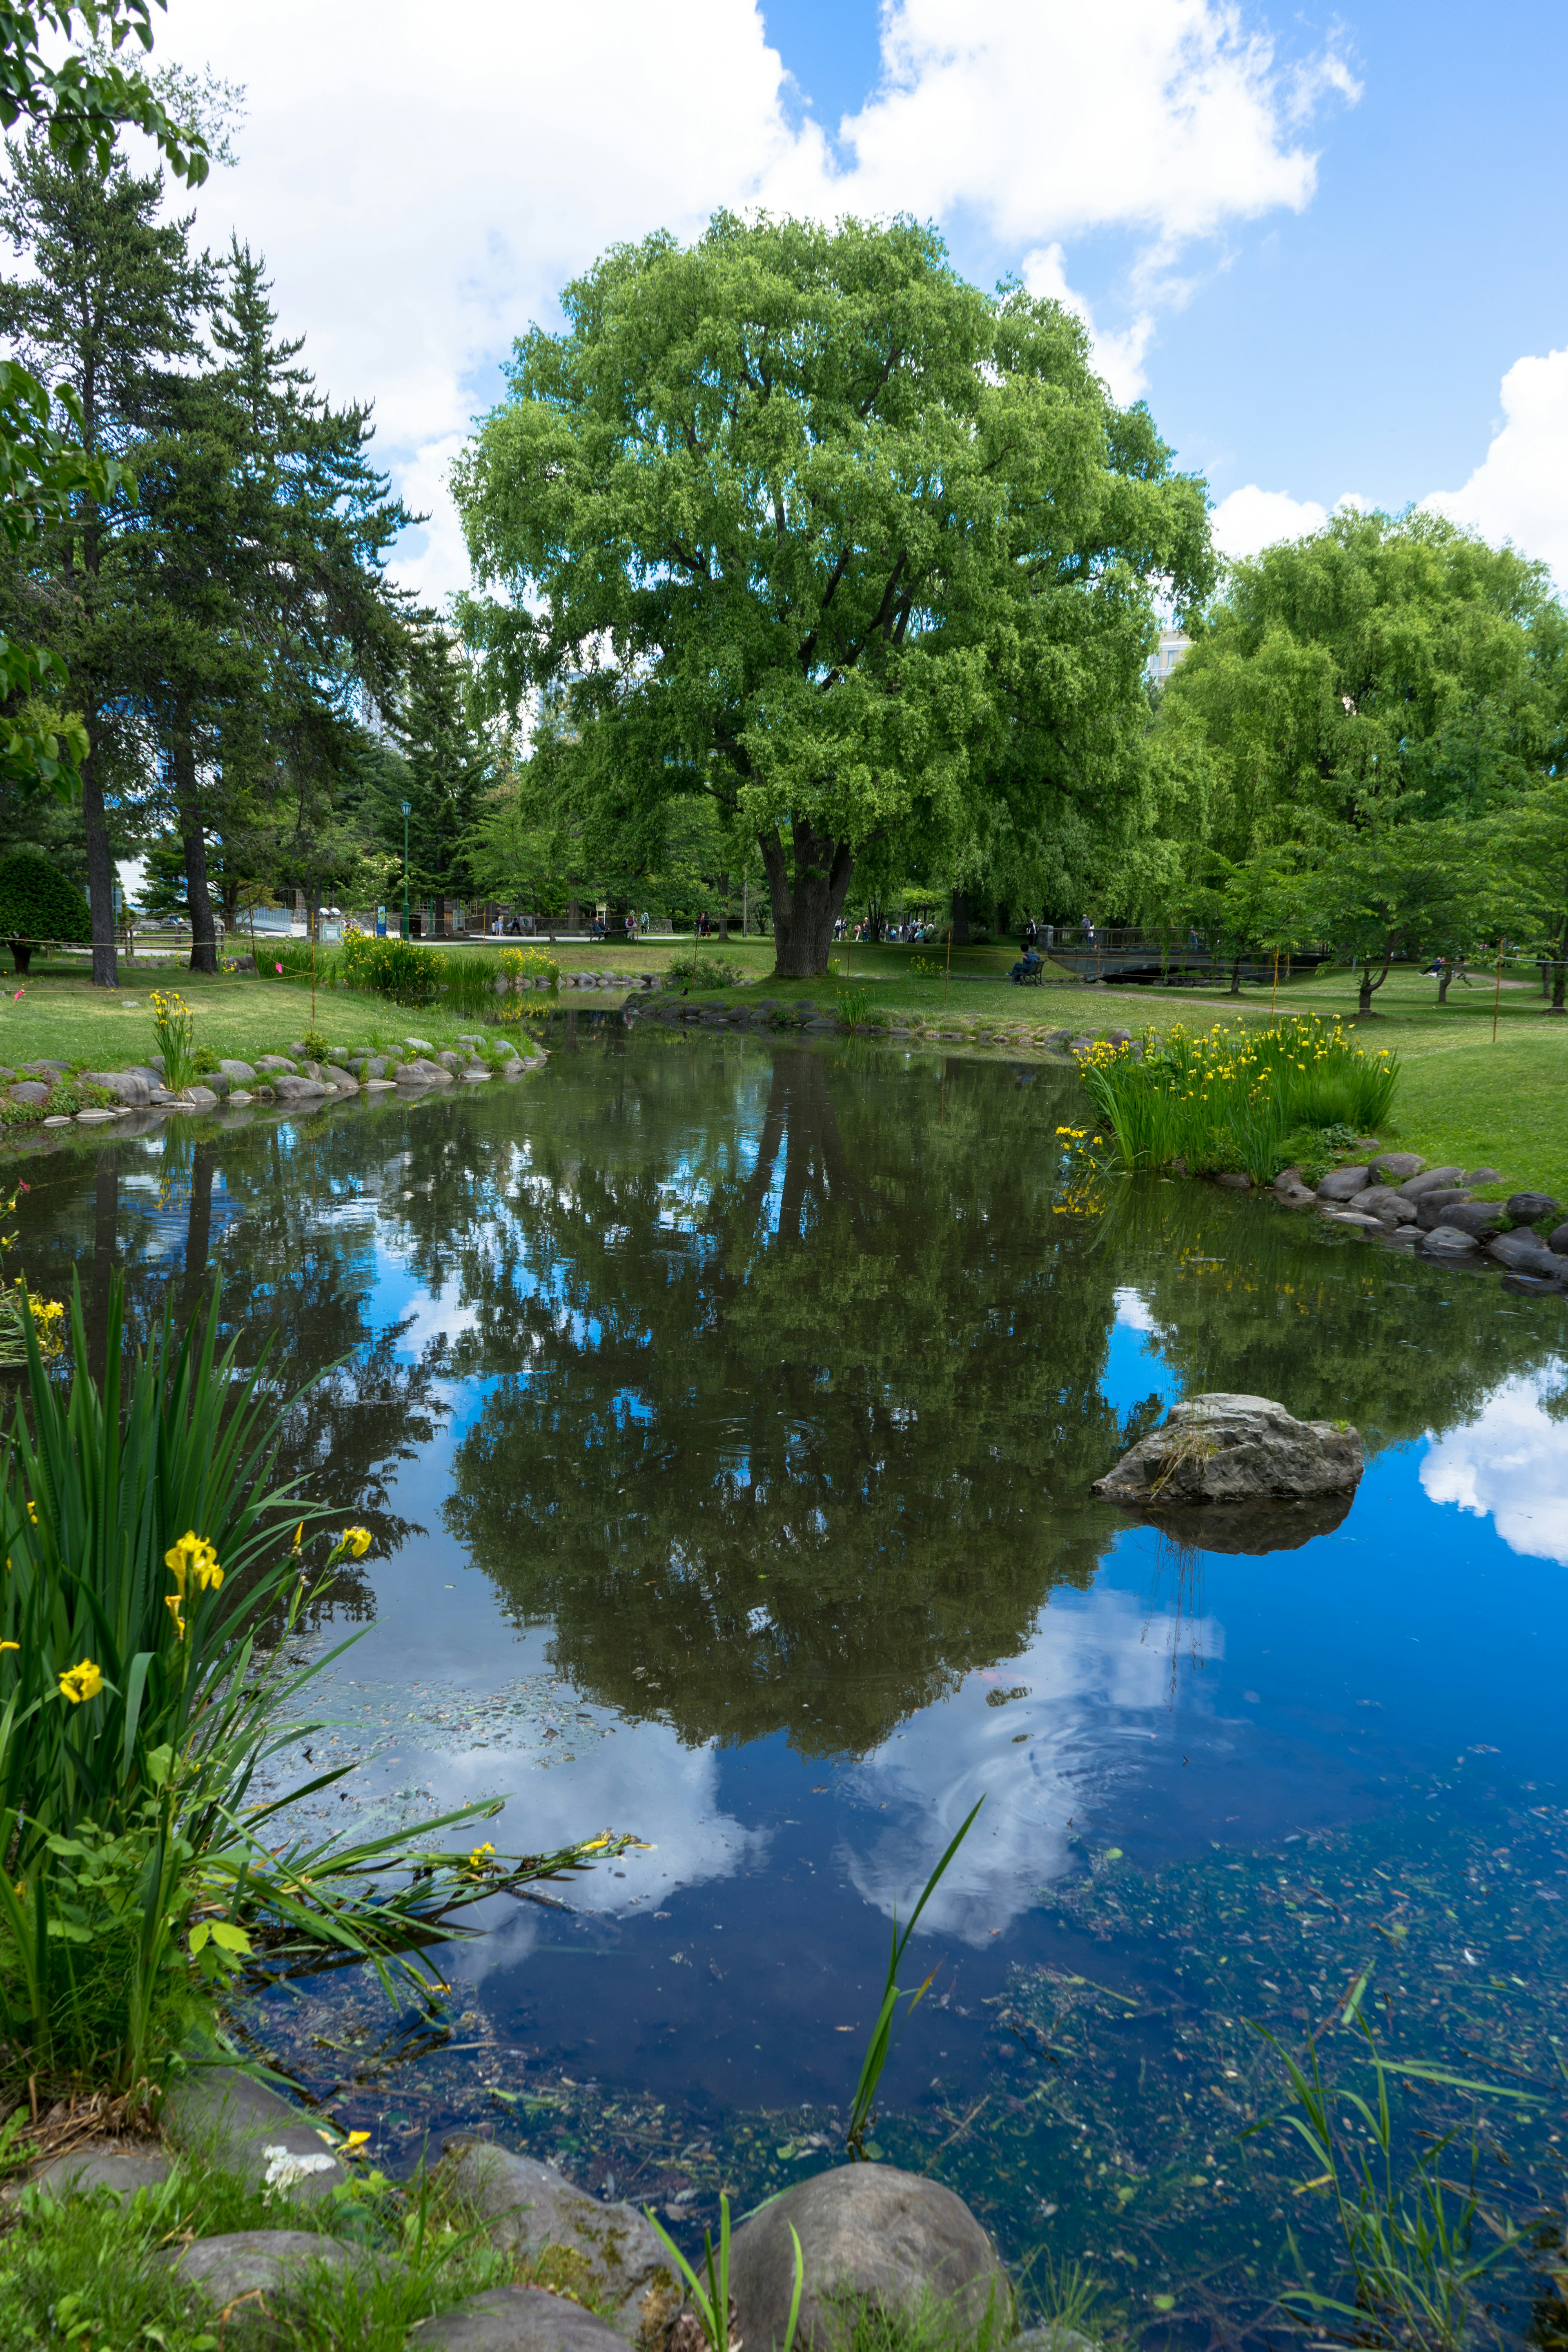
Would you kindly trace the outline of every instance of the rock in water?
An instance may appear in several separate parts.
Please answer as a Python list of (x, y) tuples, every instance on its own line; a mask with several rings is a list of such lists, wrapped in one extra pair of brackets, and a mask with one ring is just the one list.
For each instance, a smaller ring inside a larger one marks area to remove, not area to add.
[(818, 2352), (843, 2340), (857, 2303), (891, 2312), (908, 2308), (928, 2294), (952, 2305), (958, 2335), (969, 2336), (993, 2311), (995, 2338), (1005, 2336), (1012, 2295), (992, 2242), (965, 2204), (950, 2190), (923, 2176), (914, 2176), (883, 2164), (848, 2165), (816, 2176), (775, 2198), (736, 2233), (731, 2273), (737, 2334), (744, 2346), (763, 2351), (784, 2339), (795, 2281), (793, 2227), (800, 2238), (805, 2280), (795, 2343)]
[(603, 2201), (575, 2188), (564, 2176), (536, 2159), (484, 2144), (471, 2144), (457, 2154), (448, 2175), (451, 2187), (486, 2222), (489, 2241), (504, 2252), (533, 2256), (550, 2248), (563, 2251), (576, 2275), (567, 2281), (574, 2293), (588, 2287), (595, 2300), (616, 2306), (614, 2326), (621, 2336), (636, 2336), (645, 2319), (651, 2319), (667, 2300), (675, 2304), (673, 2266), (643, 2213), (626, 2203)]
[(1092, 1490), (1107, 1499), (1135, 1505), (1192, 1506), (1273, 1500), (1288, 1502), (1354, 1491), (1363, 1469), (1360, 1434), (1349, 1424), (1298, 1421), (1276, 1402), (1251, 1396), (1214, 1391), (1174, 1405), (1163, 1425), (1136, 1444)]

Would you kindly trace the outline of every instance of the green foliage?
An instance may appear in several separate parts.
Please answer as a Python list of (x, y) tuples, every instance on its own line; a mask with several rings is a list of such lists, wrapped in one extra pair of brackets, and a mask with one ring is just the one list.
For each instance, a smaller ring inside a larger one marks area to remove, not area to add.
[[(1281, 2300), (1352, 2325), (1355, 2342), (1392, 2352), (1457, 2352), (1470, 2340), (1478, 2289), (1528, 2241), (1509, 2222), (1483, 2213), (1478, 2187), (1479, 2139), (1471, 2139), (1468, 2184), (1458, 2188), (1444, 2179), (1444, 2158), (1458, 2135), (1450, 2131), (1420, 2149), (1402, 2176), (1395, 2150), (1390, 2082), (1425, 2082), (1476, 2095), (1531, 2101), (1536, 2095), (1464, 2078), (1420, 2060), (1384, 2060), (1363, 2009), (1370, 1969), (1351, 1991), (1341, 2021), (1355, 2023), (1365, 2042), (1375, 2085), (1371, 2100), (1345, 2084), (1325, 2084), (1315, 2042), (1310, 2042), (1304, 2067), (1264, 2029), (1256, 2029), (1284, 2065), (1293, 2104), (1285, 2122), (1305, 2145), (1315, 2176), (1307, 2186), (1327, 2189), (1333, 2201), (1355, 2295), (1352, 2302), (1303, 2287), (1288, 2290)], [(1487, 2228), (1494, 2242), (1477, 2249), (1478, 2223)], [(1343, 2118), (1346, 2110), (1360, 2120), (1360, 2129)]]
[(853, 2095), (846, 2138), (847, 2148), (856, 2161), (868, 2158), (868, 2137), (875, 2126), (878, 2088), (892, 2047), (933, 1979), (934, 1970), (910, 1994), (903, 2021), (894, 2032), (898, 2001), (904, 1997), (897, 1983), (897, 1974), (921, 1913), (976, 1819), (985, 1798), (978, 1800), (949, 1843), (928, 1879), (900, 1934), (896, 1908), (883, 1998)]
[(935, 862), (1002, 857), (1002, 839), (1078, 826), (1101, 836), (1138, 783), (1156, 581), (1186, 600), (1212, 578), (1203, 485), (1177, 475), (1144, 410), (1116, 411), (1093, 371), (1081, 321), (1013, 285), (994, 299), (957, 278), (934, 232), (911, 223), (744, 221), (722, 213), (689, 250), (664, 235), (613, 249), (562, 295), (566, 331), (521, 337), (506, 404), (489, 418), (454, 475), (478, 577), (499, 593), (464, 609), (493, 709), (514, 709), (531, 687), (552, 695), (560, 790), (583, 826), (589, 859), (634, 839), (650, 866), (661, 851), (669, 803), (709, 800), (725, 831), (755, 840), (769, 877), (781, 974), (820, 975), (858, 858)]
[(157, 1052), (162, 1058), (165, 1088), (183, 1094), (195, 1076), (195, 1013), (178, 991), (165, 992), (154, 989), (150, 995)]
[[(683, 2279), (710, 2352), (730, 2352), (731, 2297), (730, 2284), (731, 2224), (728, 2195), (721, 2195), (720, 2245), (716, 2254), (710, 2231), (704, 2231), (704, 2265), (700, 2275), (649, 2208), (644, 2208), (645, 2215)], [(795, 2251), (795, 2273), (791, 2305), (784, 2339), (776, 2352), (793, 2352), (804, 2283), (804, 2258), (799, 2238), (792, 2224), (791, 2234)]]
[(334, 968), (345, 985), (375, 992), (403, 1005), (416, 1006), (429, 1003), (435, 996), (441, 971), (440, 951), (398, 937), (377, 938), (363, 932), (350, 932), (344, 939)]
[(168, 1302), (147, 1353), (132, 1356), (125, 1385), (122, 1294), (117, 1282), (109, 1299), (103, 1390), (91, 1377), (79, 1290), (70, 1314), (74, 1373), (68, 1391), (51, 1381), (28, 1315), (26, 1391), (0, 1472), (0, 1543), (10, 1564), (0, 1589), (0, 2022), (12, 2065), (50, 2079), (86, 2075), (123, 2089), (163, 2066), (195, 2000), (266, 1949), (274, 1965), (328, 1955), (372, 1959), (387, 1982), (389, 1963), (427, 1996), (431, 1986), (409, 1955), (456, 1932), (455, 1913), (522, 1879), (581, 1866), (580, 1852), (524, 1859), (428, 1848), (432, 1832), (499, 1809), (475, 1804), (395, 1835), (363, 1842), (278, 1840), (275, 1815), (342, 1776), (332, 1770), (258, 1806), (247, 1799), (260, 1764), (317, 1727), (290, 1719), (299, 1695), (346, 1644), (297, 1670), (287, 1663), (287, 1640), (342, 1559), (363, 1555), (368, 1531), (344, 1529), (311, 1590), (304, 1564), (321, 1510), (300, 1506), (293, 1483), (273, 1484), (282, 1425), (261, 1367), (237, 1377), (235, 1341), (218, 1354), (216, 1298), (177, 1341)]
[(1129, 1171), (1163, 1169), (1181, 1160), (1191, 1174), (1243, 1169), (1257, 1181), (1269, 1181), (1287, 1161), (1286, 1140), (1296, 1130), (1349, 1126), (1354, 1134), (1373, 1133), (1386, 1120), (1398, 1080), (1398, 1059), (1387, 1050), (1369, 1055), (1339, 1027), (1297, 1019), (1258, 1029), (1214, 1027), (1195, 1034), (1178, 1024), (1161, 1035), (1151, 1030), (1138, 1047), (1097, 1044), (1081, 1061), (1082, 1080), (1101, 1122), (1113, 1135), (1117, 1159)]
[(27, 972), (34, 943), (54, 940), (81, 942), (91, 937), (88, 905), (81, 893), (51, 862), (31, 851), (19, 851), (0, 860), (0, 935), (9, 939), (15, 969), (20, 973)]
[(727, 957), (696, 947), (691, 951), (671, 959), (665, 970), (665, 985), (686, 992), (726, 990), (741, 986), (751, 977), (745, 969)]
[(437, 976), (441, 991), (448, 999), (452, 1009), (461, 1013), (492, 1017), (498, 1004), (498, 983), (501, 977), (499, 960), (492, 950), (475, 949), (442, 950), (438, 957)]

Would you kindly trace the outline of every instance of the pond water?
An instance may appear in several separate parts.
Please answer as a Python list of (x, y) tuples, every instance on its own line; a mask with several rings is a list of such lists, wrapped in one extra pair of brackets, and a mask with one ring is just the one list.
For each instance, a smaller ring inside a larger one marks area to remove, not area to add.
[[(365, 1629), (327, 1682), (322, 1755), (357, 1765), (317, 1811), (365, 1823), (504, 1794), (497, 1846), (531, 1851), (611, 1827), (647, 1842), (542, 1904), (497, 1899), (483, 1939), (456, 1952), (443, 2015), (398, 2014), (362, 1976), (293, 1984), (251, 2004), (244, 2029), (395, 2171), (458, 2126), (554, 2158), (593, 2188), (653, 2203), (690, 2241), (728, 2190), (737, 2211), (841, 2154), (844, 2115), (881, 1990), (890, 1927), (978, 1797), (980, 1819), (922, 1919), (905, 1976), (936, 1975), (886, 2074), (878, 2148), (957, 2188), (995, 2231), (1031, 2302), (1072, 2261), (1092, 2270), (1129, 2328), (1203, 2345), (1264, 2328), (1296, 2257), (1327, 2287), (1337, 2268), (1326, 2202), (1283, 2126), (1284, 2078), (1265, 2031), (1298, 2052), (1316, 2027), (1326, 2074), (1367, 2087), (1356, 2032), (1332, 2025), (1360, 1979), (1382, 2046), (1531, 2097), (1409, 2092), (1401, 2131), (1478, 2125), (1491, 2190), (1521, 2221), (1562, 2205), (1560, 2095), (1568, 2074), (1568, 1828), (1563, 1749), (1568, 1553), (1568, 1307), (1209, 1188), (1155, 1181), (1088, 1200), (1068, 1182), (1057, 1128), (1082, 1121), (1073, 1075), (860, 1045), (680, 1034), (573, 1013), (552, 1023), (550, 1063), (532, 1082), (283, 1121), (242, 1114), (41, 1160), (23, 1208), (22, 1256), (33, 1285), (58, 1295), (77, 1266), (94, 1317), (117, 1262), (144, 1314), (172, 1279), (181, 1313), (221, 1267), (225, 1316), (289, 1387), (331, 1365), (291, 1423), (289, 1464), (377, 1539), (313, 1641)], [(1338, 1529), (1266, 1556), (1184, 1550), (1089, 1496), (1089, 1483), (1182, 1392), (1250, 1391), (1362, 1429), (1368, 1473)], [(1510, 2332), (1531, 2324), (1528, 2282), (1503, 2315)]]

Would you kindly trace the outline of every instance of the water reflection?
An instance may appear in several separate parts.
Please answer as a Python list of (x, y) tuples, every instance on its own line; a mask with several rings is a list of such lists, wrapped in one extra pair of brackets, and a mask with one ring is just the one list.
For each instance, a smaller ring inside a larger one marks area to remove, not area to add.
[[(847, 2084), (881, 1977), (889, 1910), (909, 1898), (977, 1795), (982, 1819), (922, 1926), (922, 1960), (952, 1963), (889, 2078), (889, 2133), (974, 2198), (1016, 2258), (1126, 2244), (1174, 2113), (1193, 2146), (1167, 2241), (1150, 2221), (1137, 2290), (1189, 2260), (1193, 2166), (1235, 2116), (1186, 2105), (1190, 2038), (1236, 2021), (1238, 1953), (1289, 2032), (1366, 1960), (1355, 1885), (1427, 1914), (1422, 1979), (1401, 1945), (1390, 2029), (1445, 2055), (1458, 1932), (1479, 1951), (1474, 1869), (1541, 1812), (1539, 1841), (1562, 1840), (1556, 1660), (1568, 1633), (1562, 1579), (1533, 1563), (1568, 1559), (1561, 1300), (1526, 1300), (1248, 1201), (1177, 1183), (1111, 1187), (1098, 1222), (1063, 1215), (1056, 1127), (1073, 1124), (1075, 1077), (853, 1048), (636, 1032), (572, 1018), (531, 1086), (129, 1139), (40, 1160), (21, 1222), (28, 1278), (58, 1296), (79, 1265), (95, 1346), (117, 1266), (143, 1326), (173, 1281), (181, 1316), (217, 1270), (242, 1359), (290, 1397), (286, 1465), (376, 1535), (337, 1612), (369, 1627), (330, 1694), (355, 1817), (508, 1794), (497, 1841), (543, 1846), (614, 1822), (650, 1843), (575, 1890), (570, 1913), (505, 1905), (453, 1969), (461, 2009), (440, 2055), (396, 2073), (343, 2026), (342, 1979), (264, 2012), (268, 2042), (399, 2162), (430, 2132), (491, 2120), (600, 2185), (605, 2166), (692, 2191), (700, 2223), (721, 2174), (748, 2202), (781, 2185)], [(1089, 1484), (1183, 1391), (1241, 1389), (1363, 1429), (1370, 1469), (1344, 1524), (1227, 1553), (1210, 1524), (1161, 1533), (1090, 1497)], [(1482, 2051), (1534, 2050), (1561, 1996), (1551, 1939), (1492, 1907), (1496, 1973), (1529, 2019), (1491, 2032), (1478, 1974), (1464, 2027)], [(1038, 2057), (1063, 1985), (1147, 2004), (1134, 2063)], [(1275, 1859), (1328, 1837), (1344, 1842), (1333, 1940), (1269, 1914)], [(1277, 2202), (1272, 2188), (1205, 2240), (1205, 2276), (1243, 2281)], [(1088, 2116), (1098, 2153), (1045, 2231)], [(527, 2077), (544, 2103), (496, 2108)], [(711, 2179), (679, 2151), (713, 2147)]]

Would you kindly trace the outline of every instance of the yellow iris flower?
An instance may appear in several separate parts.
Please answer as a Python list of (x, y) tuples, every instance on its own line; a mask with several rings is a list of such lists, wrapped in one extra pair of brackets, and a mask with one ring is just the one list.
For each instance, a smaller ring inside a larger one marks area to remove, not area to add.
[(78, 1665), (61, 1674), (58, 1679), (61, 1694), (74, 1704), (79, 1704), (97, 1696), (104, 1687), (103, 1677), (100, 1668), (89, 1659), (84, 1658)]
[(198, 1590), (216, 1590), (222, 1583), (224, 1575), (212, 1544), (190, 1531), (165, 1553), (165, 1566), (174, 1580), (179, 1596), (183, 1601), (187, 1588), (187, 1580), (193, 1578)]

